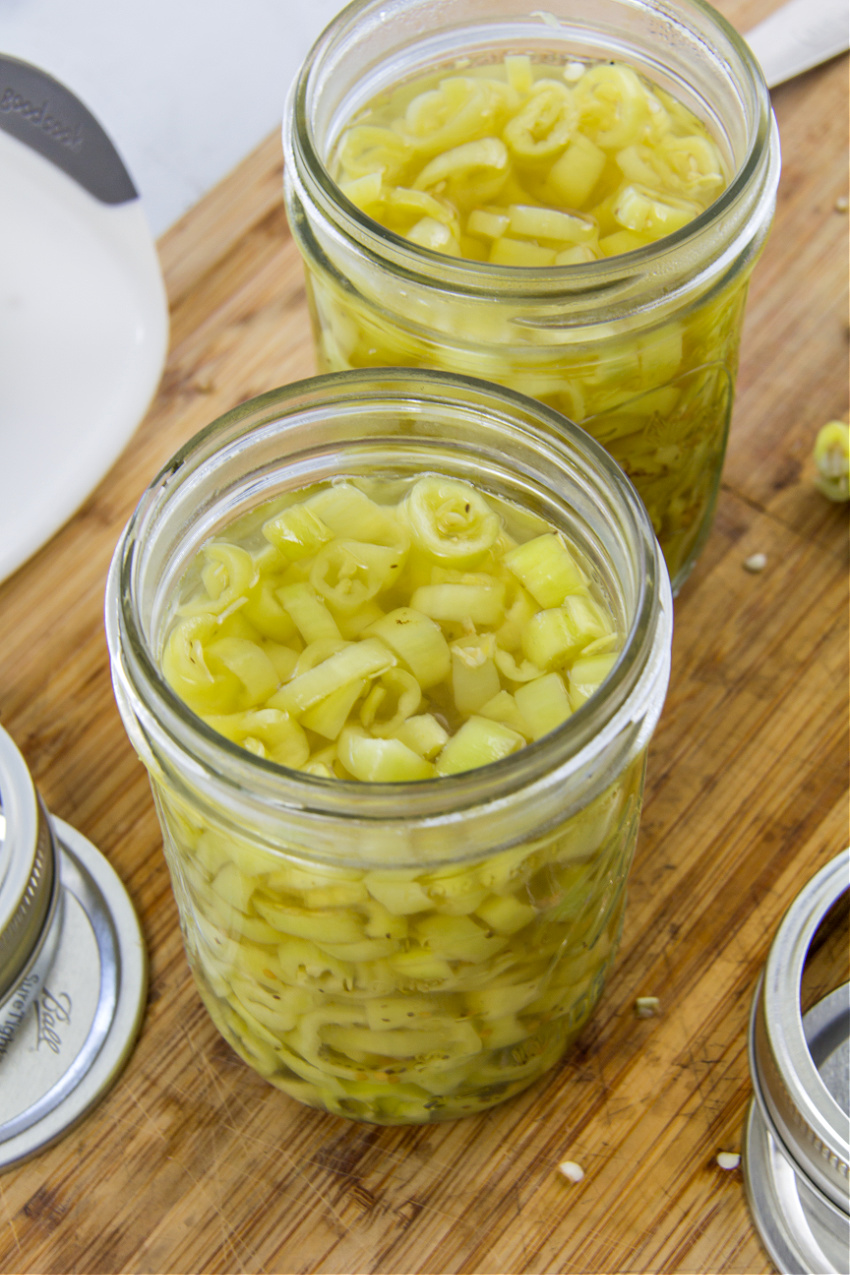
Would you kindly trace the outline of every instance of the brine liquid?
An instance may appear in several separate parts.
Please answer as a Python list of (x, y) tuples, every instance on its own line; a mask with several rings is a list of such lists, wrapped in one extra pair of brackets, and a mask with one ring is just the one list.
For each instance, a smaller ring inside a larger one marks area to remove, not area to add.
[[(620, 257), (681, 232), (722, 194), (731, 179), (726, 159), (705, 125), (688, 108), (624, 64), (540, 62), (518, 55), (482, 65), (463, 64), (397, 87), (374, 101), (337, 138), (327, 163), (344, 196), (377, 224), (434, 255), (421, 284), (412, 284), (388, 262), (355, 257), (294, 202), (289, 214), (305, 260), (320, 369), (326, 371), (387, 366), (430, 367), (483, 378), (537, 398), (586, 428), (611, 453), (636, 485), (661, 544), (675, 589), (682, 585), (709, 530), (725, 451), (750, 261), (729, 271), (713, 288), (682, 301), (674, 313), (645, 311), (636, 285), (633, 324), (614, 296), (612, 322), (582, 325), (580, 304), (593, 279), (574, 283), (571, 271), (598, 260)], [(528, 267), (564, 273), (563, 294), (514, 302), (494, 275), (492, 305), (441, 283), (440, 258), (463, 258), (522, 273)]]
[(703, 124), (685, 106), (626, 66), (612, 63), (552, 65), (532, 62), (528, 56), (512, 56), (497, 64), (434, 75), (400, 87), (374, 102), (341, 133), (331, 167), (343, 193), (384, 227), (432, 251), (503, 265), (542, 266), (579, 264), (643, 247), (681, 228), (707, 208), (728, 183), (721, 153)]
[[(221, 1033), (250, 1065), (294, 1098), (339, 1114), (380, 1123), (413, 1123), (447, 1119), (482, 1110), (520, 1091), (557, 1062), (596, 1004), (618, 941), (641, 800), (644, 755), (639, 756), (594, 801), (521, 844), (505, 843), (503, 817), (494, 813), (491, 851), (465, 857), (461, 821), (454, 823), (454, 862), (428, 863), (400, 819), (396, 857), (369, 860), (369, 837), (341, 832), (333, 863), (293, 840), (284, 813), (274, 834), (238, 824), (231, 812), (155, 774), (154, 788), (188, 956), (202, 997)], [(579, 707), (616, 657), (620, 639), (612, 609), (582, 553), (540, 519), (457, 480), (432, 473), (412, 482), (342, 480), (262, 507), (207, 544), (187, 573), (163, 653), (163, 668), (173, 687), (206, 722), (257, 755), (328, 779), (403, 780), (438, 777), (496, 760), (540, 737)]]
[(497, 761), (554, 729), (585, 703), (613, 666), (622, 641), (613, 614), (588, 566), (562, 536), (539, 520), (456, 479), (433, 474), (405, 484), (372, 478), (364, 487), (345, 480), (261, 508), (205, 545), (183, 584), (183, 596), (165, 645), (162, 670), (175, 691), (208, 725), (261, 757), (327, 777), (389, 782), (433, 778)]

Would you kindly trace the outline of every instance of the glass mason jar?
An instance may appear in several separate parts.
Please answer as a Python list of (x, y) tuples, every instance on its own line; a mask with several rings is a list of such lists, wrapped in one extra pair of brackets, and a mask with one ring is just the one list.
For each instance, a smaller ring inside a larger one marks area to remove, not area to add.
[[(116, 550), (107, 585), (106, 622), (116, 699), (131, 741), (150, 773), (188, 957), (201, 995), (217, 1027), (242, 1058), (280, 1089), (311, 1106), (380, 1124), (437, 1121), (481, 1110), (516, 1093), (557, 1062), (593, 1009), (616, 951), (641, 804), (646, 749), (661, 710), (669, 675), (672, 601), (664, 562), (641, 502), (609, 455), (582, 431), (533, 400), (470, 378), (395, 369), (324, 376), (272, 391), (219, 419), (180, 450), (145, 493)], [(245, 751), (210, 729), (177, 698), (160, 672), (160, 657), (178, 582), (201, 545), (233, 519), (276, 495), (341, 476), (411, 478), (439, 471), (534, 511), (581, 548), (625, 635), (622, 654), (598, 693), (553, 732), (493, 765), (436, 780), (391, 784), (356, 783), (289, 770)]]
[[(538, 398), (590, 431), (628, 472), (647, 507), (677, 592), (690, 570), (710, 530), (726, 446), (747, 284), (772, 219), (780, 166), (778, 135), (763, 77), (747, 46), (722, 17), (700, 0), (548, 0), (543, 13), (537, 0), (362, 0), (345, 8), (313, 46), (292, 89), (284, 123), (285, 197), (290, 224), (304, 261), (320, 371), (393, 365), (431, 367), (482, 377)], [(538, 267), (501, 266), (441, 255), (381, 227), (344, 196), (328, 170), (329, 158), (342, 129), (368, 102), (390, 87), (441, 70), (458, 72), (520, 51), (542, 60), (622, 60), (674, 95), (709, 127), (732, 177), (725, 192), (692, 222), (648, 247), (585, 264)]]

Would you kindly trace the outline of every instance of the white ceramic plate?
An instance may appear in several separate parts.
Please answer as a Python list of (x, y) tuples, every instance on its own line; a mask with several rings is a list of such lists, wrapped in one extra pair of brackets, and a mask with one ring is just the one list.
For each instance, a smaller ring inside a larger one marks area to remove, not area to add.
[(0, 55), (0, 376), (0, 581), (12, 573), (63, 525), (85, 500), (118, 457), (144, 415), (159, 382), (168, 349), (168, 310), (157, 254), (137, 194), (117, 152), (93, 116), (68, 90), (33, 66)]

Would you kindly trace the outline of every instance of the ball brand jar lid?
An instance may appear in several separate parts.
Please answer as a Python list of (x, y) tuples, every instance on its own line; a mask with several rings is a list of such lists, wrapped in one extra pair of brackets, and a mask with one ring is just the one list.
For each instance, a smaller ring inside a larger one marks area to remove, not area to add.
[(121, 881), (104, 857), (75, 829), (46, 813), (22, 757), (7, 734), (0, 727), (0, 1170), (10, 1167), (56, 1141), (86, 1114), (114, 1082), (128, 1057), (140, 1027), (147, 987), (146, 955), (138, 920)]
[(848, 1192), (850, 1145), (850, 983), (843, 984), (802, 1014), (800, 993), (803, 970), (812, 940), (822, 922), (850, 887), (850, 850), (833, 859), (806, 885), (788, 911), (776, 935), (754, 999), (749, 1044), (754, 1095), (748, 1117), (745, 1141), (744, 1170), (751, 1212), (766, 1248), (782, 1272), (846, 1272), (850, 1267), (850, 1198)]

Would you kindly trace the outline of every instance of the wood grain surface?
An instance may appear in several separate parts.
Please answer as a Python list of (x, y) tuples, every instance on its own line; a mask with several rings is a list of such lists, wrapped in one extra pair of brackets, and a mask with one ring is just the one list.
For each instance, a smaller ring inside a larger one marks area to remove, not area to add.
[[(247, 1069), (221, 1040), (201, 1005), (187, 969), (146, 775), (127, 743), (111, 694), (102, 621), (103, 584), (112, 549), (143, 488), (174, 449), (202, 425), (249, 396), (313, 372), (302, 270), (282, 210), (280, 141), (272, 137), (162, 239), (160, 250), (172, 308), (172, 345), (164, 380), (149, 413), (117, 464), (68, 526), (0, 588), (0, 720), (21, 749), (50, 808), (98, 845), (123, 878), (142, 919), (151, 965), (150, 999), (138, 1046), (116, 1086), (93, 1113), (58, 1145), (0, 1177), (0, 1270), (7, 1272), (616, 1272), (761, 1273), (772, 1269), (749, 1219), (740, 1170), (721, 1171), (715, 1155), (738, 1149), (750, 1094), (745, 1028), (754, 987), (777, 924), (800, 887), (848, 841), (848, 508), (831, 505), (812, 488), (811, 445), (819, 425), (847, 413), (847, 215), (835, 207), (847, 190), (847, 65), (842, 58), (774, 91), (785, 160), (775, 227), (752, 286), (731, 440), (714, 532), (678, 602), (670, 694), (650, 754), (646, 804), (620, 954), (597, 1013), (563, 1064), (524, 1095), (483, 1115), (447, 1125), (399, 1129), (360, 1125), (301, 1108)], [(724, 0), (723, 11), (744, 30), (774, 4)], [(632, 1010), (641, 994), (660, 998), (660, 1015), (641, 1021)], [(556, 1172), (566, 1157), (584, 1166), (585, 1179), (573, 1186)], [(750, 575), (741, 564), (754, 551), (767, 554), (766, 570)]]

